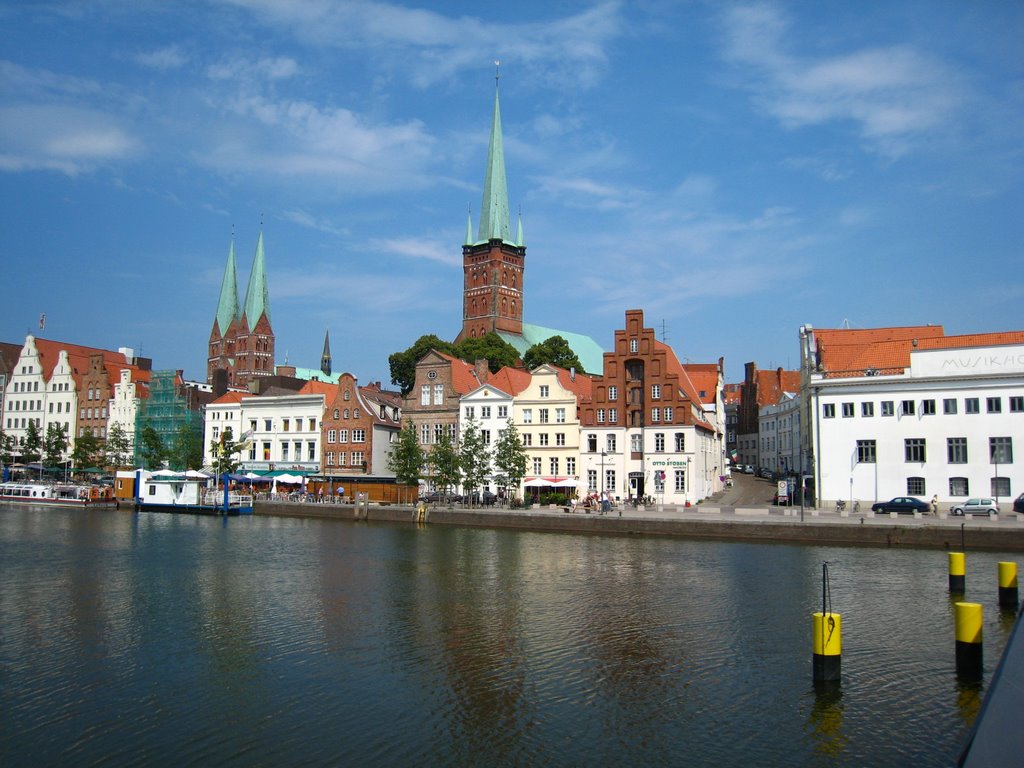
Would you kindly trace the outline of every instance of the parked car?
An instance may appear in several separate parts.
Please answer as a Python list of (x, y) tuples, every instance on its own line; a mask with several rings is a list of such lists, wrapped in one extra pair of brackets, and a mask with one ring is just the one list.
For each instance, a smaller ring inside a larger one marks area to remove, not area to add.
[(1024, 492), (1013, 502), (1013, 511), (1016, 513), (1020, 513), (1024, 514)]
[(930, 503), (913, 497), (896, 497), (888, 501), (876, 503), (872, 505), (872, 511), (886, 513), (891, 512), (906, 513), (910, 514), (916, 512), (920, 512), (927, 515), (930, 511)]
[(774, 479), (774, 472), (767, 468), (760, 468), (757, 473), (758, 476), (769, 480)]
[(954, 515), (977, 514), (985, 514), (987, 515), (998, 514), (999, 509), (994, 499), (982, 497), (983, 498), (970, 498), (965, 501), (954, 504), (951, 508), (950, 512)]
[(420, 497), (420, 500), (429, 503), (456, 503), (462, 501), (462, 497), (458, 494), (435, 490), (427, 493)]
[(497, 499), (497, 495), (489, 490), (484, 490), (482, 494), (478, 491), (472, 493), (468, 499), (469, 503), (486, 506), (490, 506), (494, 505)]
[(743, 466), (743, 473), (746, 474), (754, 474), (754, 469), (753, 465), (748, 464)]

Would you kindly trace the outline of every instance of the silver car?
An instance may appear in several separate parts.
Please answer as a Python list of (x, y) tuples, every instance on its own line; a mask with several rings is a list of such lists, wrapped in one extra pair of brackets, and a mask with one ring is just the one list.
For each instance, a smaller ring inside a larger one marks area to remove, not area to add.
[(951, 514), (961, 516), (967, 514), (985, 514), (990, 516), (999, 512), (999, 508), (994, 499), (990, 498), (970, 498), (965, 501), (955, 504), (951, 507)]

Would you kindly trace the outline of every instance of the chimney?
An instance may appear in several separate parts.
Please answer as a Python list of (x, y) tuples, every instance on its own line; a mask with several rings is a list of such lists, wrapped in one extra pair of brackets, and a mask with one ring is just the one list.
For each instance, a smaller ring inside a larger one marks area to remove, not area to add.
[(477, 378), (480, 383), (486, 383), (488, 379), (489, 375), (488, 361), (485, 359), (477, 359), (475, 362), (475, 373)]
[(575, 381), (576, 377), (576, 372), (575, 367), (571, 367), (570, 370), (570, 379), (571, 381)]

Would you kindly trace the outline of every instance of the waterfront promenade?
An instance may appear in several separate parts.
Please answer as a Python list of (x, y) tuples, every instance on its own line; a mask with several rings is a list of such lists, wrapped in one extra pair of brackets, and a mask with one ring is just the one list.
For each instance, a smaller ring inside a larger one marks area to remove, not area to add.
[[(953, 550), (1024, 551), (1024, 516), (1012, 513), (999, 515), (998, 519), (948, 516), (875, 515), (869, 512), (843, 514), (832, 511), (805, 509), (802, 518), (800, 507), (728, 506), (708, 503), (686, 508), (660, 507), (637, 509), (627, 505), (614, 508), (608, 515), (581, 512), (568, 513), (563, 507), (512, 509), (498, 507), (478, 508), (455, 505), (427, 505), (425, 524), (604, 534), (670, 536), (698, 539), (799, 543), (836, 546), (869, 546), (923, 548)], [(410, 505), (342, 504), (303, 502), (256, 501), (255, 515), (322, 518), (418, 524), (416, 507)]]

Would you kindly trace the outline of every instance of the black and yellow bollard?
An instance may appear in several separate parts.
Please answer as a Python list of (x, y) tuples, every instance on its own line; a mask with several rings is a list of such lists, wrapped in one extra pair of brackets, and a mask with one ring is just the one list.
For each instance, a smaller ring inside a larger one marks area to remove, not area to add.
[(827, 613), (815, 612), (813, 616), (813, 681), (818, 682), (830, 682), (839, 681), (841, 676), (841, 656), (842, 652), (841, 629), (841, 614), (831, 612)]
[(1002, 608), (1016, 608), (1019, 600), (1018, 593), (1017, 564), (1013, 562), (1000, 562), (997, 564), (998, 572), (998, 590), (999, 606)]
[(975, 679), (981, 679), (983, 672), (982, 629), (983, 610), (981, 604), (962, 602), (955, 602), (956, 671), (959, 676)]
[(948, 576), (949, 592), (959, 594), (965, 593), (965, 554), (961, 552), (948, 552)]

